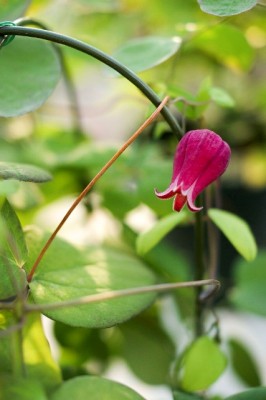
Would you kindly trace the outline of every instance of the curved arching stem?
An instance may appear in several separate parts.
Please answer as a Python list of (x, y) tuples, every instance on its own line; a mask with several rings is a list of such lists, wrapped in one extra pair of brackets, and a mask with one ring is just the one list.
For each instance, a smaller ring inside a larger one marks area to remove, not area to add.
[[(51, 31), (42, 29), (33, 28), (18, 26), (0, 26), (0, 36), (7, 36), (11, 35), (29, 37), (42, 39), (67, 46), (89, 55), (115, 70), (127, 79), (143, 93), (152, 103), (156, 107), (160, 106), (161, 101), (155, 92), (131, 70), (110, 56), (98, 49), (88, 44), (68, 36)], [(173, 132), (177, 134), (181, 139), (182, 135), (182, 129), (178, 122), (167, 107), (164, 107), (161, 111), (161, 113), (169, 125)]]

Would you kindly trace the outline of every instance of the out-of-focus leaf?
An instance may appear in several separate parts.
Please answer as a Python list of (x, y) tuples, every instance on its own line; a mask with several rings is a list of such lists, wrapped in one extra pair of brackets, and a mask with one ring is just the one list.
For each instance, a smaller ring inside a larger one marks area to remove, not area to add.
[(183, 391), (176, 390), (173, 392), (173, 396), (174, 400), (203, 400), (203, 398), (196, 394), (188, 393), (183, 392)]
[(58, 83), (60, 76), (60, 63), (57, 55), (51, 44), (42, 40), (22, 37), (17, 37), (9, 45), (2, 47), (0, 53), (0, 116), (5, 117), (9, 117), (16, 116), (30, 112), (40, 107), (52, 93)]
[(257, 387), (261, 385), (261, 381), (259, 375), (258, 369), (252, 356), (246, 347), (242, 343), (232, 338), (229, 342), (232, 364), (233, 367), (238, 376), (250, 387)]
[[(221, 63), (235, 70), (240, 70), (245, 71), (249, 70), (252, 65), (255, 53), (242, 32), (233, 26), (227, 25), (218, 25), (213, 28), (203, 33), (190, 44), (197, 47), (198, 47), (206, 53)], [(218, 42), (220, 46), (216, 46)]]
[(208, 209), (208, 215), (212, 221), (223, 233), (229, 241), (242, 256), (248, 261), (252, 261), (256, 256), (257, 252), (257, 248), (255, 240), (253, 235), (247, 223), (239, 217), (229, 212), (217, 209)]
[(32, 379), (27, 377), (28, 378), (16, 378), (11, 375), (2, 375), (0, 378), (1, 391), (0, 395), (0, 399), (3, 400), (9, 399), (16, 400), (48, 400), (47, 395), (46, 397), (45, 391), (41, 383), (37, 380)]
[(260, 252), (257, 257), (252, 263), (248, 263), (243, 260), (239, 261), (235, 267), (235, 276), (236, 286), (232, 291), (230, 297), (231, 300), (234, 305), (243, 310), (249, 311), (261, 315), (266, 316), (266, 310), (265, 306), (266, 298), (265, 286), (266, 278), (266, 271), (265, 267), (266, 263), (266, 252)]
[(204, 12), (222, 17), (234, 15), (242, 13), (251, 9), (257, 4), (257, 0), (198, 0), (199, 4), (201, 8)]
[(53, 394), (51, 397), (51, 400), (64, 400), (67, 398), (72, 398), (76, 400), (90, 399), (97, 400), (109, 399), (122, 400), (145, 400), (141, 396), (131, 389), (121, 384), (103, 378), (97, 377), (87, 377), (77, 377), (66, 382), (57, 390)]
[[(141, 261), (129, 254), (113, 249), (96, 247), (87, 249), (82, 252), (64, 241), (57, 238), (36, 271), (30, 284), (32, 295), (35, 303), (44, 304), (64, 301), (94, 294), (136, 287), (148, 286), (155, 283), (155, 276)], [(45, 314), (51, 318), (73, 326), (90, 327), (108, 327), (124, 321), (139, 313), (153, 302), (156, 296), (154, 293), (122, 297), (124, 298), (101, 301), (95, 303), (78, 305), (57, 310), (46, 311)], [(31, 266), (38, 253), (44, 238), (32, 233), (28, 238), (29, 255), (30, 255), (29, 265)]]
[(234, 107), (235, 103), (233, 99), (224, 89), (217, 87), (213, 87), (211, 88), (210, 89), (210, 96), (212, 100), (220, 106), (229, 108)]
[(38, 183), (45, 182), (51, 180), (51, 175), (47, 172), (40, 168), (33, 166), (25, 164), (12, 163), (4, 162), (0, 162), (0, 178), (5, 179), (12, 179), (20, 181), (30, 182), (34, 182)]
[[(163, 37), (144, 37), (142, 38), (134, 39), (129, 42), (125, 44), (113, 54), (114, 58), (135, 72), (140, 72), (149, 69), (158, 65), (164, 62), (176, 53), (180, 47), (181, 43), (181, 38), (177, 37), (171, 37), (167, 38)], [(112, 75), (117, 75), (117, 71), (112, 71)]]
[(266, 387), (260, 387), (252, 389), (251, 389), (241, 393), (236, 394), (232, 396), (226, 398), (225, 400), (265, 400), (266, 396)]
[(180, 213), (173, 213), (159, 220), (152, 228), (145, 232), (139, 235), (136, 242), (137, 251), (141, 256), (147, 253), (173, 229), (178, 225), (183, 223), (187, 218), (187, 214), (185, 210)]
[(196, 391), (205, 390), (218, 379), (224, 370), (227, 364), (225, 356), (220, 349), (216, 342), (214, 342), (210, 337), (203, 336), (195, 341), (185, 352), (181, 360), (180, 367), (180, 384), (181, 388), (187, 391)]
[(155, 319), (147, 317), (143, 318), (140, 317), (121, 325), (121, 330), (123, 337), (123, 355), (127, 363), (137, 377), (146, 383), (154, 385), (164, 384), (168, 383), (170, 366), (173, 361), (175, 352), (175, 346)]
[(6, 20), (11, 21), (19, 17), (23, 14), (30, 4), (32, 0), (0, 0), (0, 18), (2, 21)]

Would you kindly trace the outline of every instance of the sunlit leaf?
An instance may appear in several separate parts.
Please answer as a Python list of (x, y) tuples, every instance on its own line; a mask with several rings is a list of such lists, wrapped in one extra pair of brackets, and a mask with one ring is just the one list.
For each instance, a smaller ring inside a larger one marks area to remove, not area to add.
[(54, 393), (51, 397), (51, 400), (64, 400), (67, 398), (72, 398), (77, 400), (86, 398), (96, 400), (110, 399), (121, 400), (145, 400), (141, 396), (131, 389), (124, 385), (103, 378), (97, 377), (88, 377), (85, 376), (81, 377), (77, 377), (66, 382), (57, 390)]
[(180, 384), (182, 389), (189, 391), (198, 391), (206, 389), (217, 380), (224, 370), (227, 364), (225, 356), (220, 349), (217, 343), (210, 338), (205, 336), (203, 336), (196, 340), (185, 352), (180, 364), (181, 371), (180, 372)]
[(45, 182), (51, 180), (51, 175), (47, 172), (40, 168), (31, 165), (15, 163), (4, 162), (0, 162), (0, 178), (5, 179), (12, 179), (20, 181), (30, 182), (34, 182), (38, 183)]
[[(31, 292), (35, 303), (42, 304), (58, 302), (74, 299), (93, 294), (108, 292), (116, 290), (150, 285), (155, 283), (155, 276), (142, 262), (131, 255), (118, 250), (94, 247), (81, 252), (66, 242), (56, 239), (38, 268), (30, 285)], [(107, 300), (85, 305), (81, 305), (45, 312), (45, 314), (51, 318), (73, 326), (94, 327), (108, 327), (126, 320), (139, 313), (149, 305), (155, 299), (155, 294), (141, 294), (143, 295), (127, 296), (119, 299)], [(40, 238), (35, 234), (28, 238), (29, 253), (32, 261), (28, 265), (32, 264), (40, 248)]]
[(10, 44), (1, 48), (0, 55), (0, 116), (7, 117), (16, 116), (30, 112), (40, 107), (52, 93), (58, 83), (60, 76), (60, 63), (57, 55), (52, 45), (39, 39), (17, 37)]
[(184, 211), (180, 213), (174, 213), (174, 212), (167, 216), (159, 220), (152, 228), (145, 232), (139, 235), (136, 242), (137, 252), (141, 255), (143, 255), (152, 249), (158, 243), (173, 229), (178, 225), (183, 223), (187, 218), (187, 213)]
[[(140, 72), (149, 69), (158, 65), (164, 62), (176, 53), (180, 47), (181, 43), (181, 38), (177, 37), (144, 37), (142, 38), (134, 39), (129, 42), (125, 44), (113, 54), (114, 58), (135, 72)], [(117, 74), (116, 72), (112, 72), (113, 74)]]
[(257, 388), (251, 389), (234, 395), (226, 398), (225, 400), (265, 400), (266, 396), (266, 388), (264, 387), (259, 387)]
[(204, 12), (222, 17), (227, 16), (238, 14), (239, 14), (246, 11), (251, 9), (252, 8), (257, 4), (257, 0), (198, 0), (199, 4), (201, 8)]
[(248, 263), (243, 260), (239, 261), (235, 267), (235, 277), (236, 285), (232, 291), (230, 297), (233, 304), (240, 309), (261, 315), (266, 316), (266, 310), (265, 306), (266, 298), (265, 286), (266, 278), (266, 271), (265, 267), (266, 263), (266, 252), (260, 252), (254, 261)]
[(233, 214), (223, 210), (215, 209), (208, 209), (208, 215), (212, 221), (223, 233), (229, 241), (235, 248), (246, 260), (251, 261), (256, 257), (257, 252), (257, 248), (255, 240), (253, 235), (248, 225), (244, 220), (237, 216)]

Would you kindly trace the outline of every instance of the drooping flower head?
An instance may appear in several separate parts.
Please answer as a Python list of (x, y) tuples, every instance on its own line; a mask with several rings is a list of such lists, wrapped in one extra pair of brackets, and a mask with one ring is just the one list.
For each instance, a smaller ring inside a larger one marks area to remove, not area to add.
[(191, 130), (185, 134), (178, 144), (176, 149), (173, 166), (173, 173), (171, 182), (168, 188), (163, 192), (155, 191), (156, 196), (161, 199), (168, 199), (175, 196), (173, 208), (177, 211), (180, 211), (187, 201), (188, 206), (191, 211), (198, 211), (203, 208), (195, 206), (195, 201), (198, 195), (210, 184), (223, 174), (227, 167), (229, 162), (231, 153), (229, 145), (218, 135), (214, 132), (206, 129)]

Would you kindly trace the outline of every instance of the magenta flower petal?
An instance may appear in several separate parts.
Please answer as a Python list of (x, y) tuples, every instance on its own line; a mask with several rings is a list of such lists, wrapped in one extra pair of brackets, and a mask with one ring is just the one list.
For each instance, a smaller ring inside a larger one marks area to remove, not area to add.
[(231, 151), (227, 143), (223, 141), (218, 134), (206, 129), (194, 130), (186, 133), (179, 143), (177, 147), (174, 159), (172, 179), (168, 188), (163, 192), (154, 191), (160, 199), (167, 199), (175, 196), (174, 205), (174, 210), (180, 211), (186, 202), (191, 211), (199, 211), (202, 207), (195, 206), (195, 201), (198, 195), (211, 183), (221, 176), (226, 169), (229, 163)]

